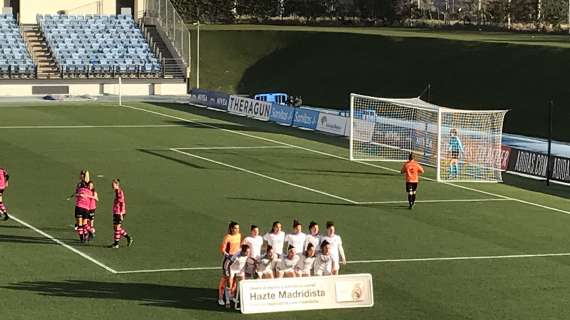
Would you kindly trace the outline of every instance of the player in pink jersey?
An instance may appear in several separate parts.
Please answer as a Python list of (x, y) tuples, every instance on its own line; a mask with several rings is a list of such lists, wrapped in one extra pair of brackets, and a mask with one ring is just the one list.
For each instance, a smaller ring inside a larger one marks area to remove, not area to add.
[(9, 217), (7, 209), (3, 202), (3, 194), (8, 185), (9, 176), (5, 168), (0, 168), (0, 215), (3, 215), (3, 220), (5, 221), (9, 219)]
[(126, 215), (126, 206), (124, 193), (120, 186), (120, 181), (118, 178), (113, 180), (112, 185), (115, 195), (112, 212), (113, 211), (114, 238), (113, 245), (110, 245), (111, 248), (119, 248), (119, 242), (122, 237), (125, 237), (127, 240), (127, 246), (130, 247), (133, 243), (133, 238), (126, 230), (122, 228), (122, 224), (124, 220), (124, 216)]
[[(81, 187), (86, 186), (88, 182), (90, 179), (90, 175), (88, 171), (86, 170), (81, 170), (80, 175), (80, 180), (77, 184), (74, 193), (69, 196), (66, 200), (70, 200), (71, 198), (76, 197), (76, 195)], [(75, 225), (75, 229), (77, 232), (79, 226), (78, 221), (77, 215), (75, 215), (75, 220), (76, 220)]]
[(77, 227), (77, 231), (79, 238), (82, 243), (86, 242), (87, 238), (84, 224), (89, 218), (89, 213), (92, 197), (93, 199), (92, 193), (88, 186), (88, 184), (84, 184), (78, 188), (75, 197), (75, 215)]
[(89, 210), (87, 218), (83, 219), (84, 236), (88, 242), (93, 239), (95, 235), (94, 221), (95, 215), (98, 200), (98, 195), (95, 189), (93, 181), (89, 181), (87, 186), (90, 191), (89, 206)]

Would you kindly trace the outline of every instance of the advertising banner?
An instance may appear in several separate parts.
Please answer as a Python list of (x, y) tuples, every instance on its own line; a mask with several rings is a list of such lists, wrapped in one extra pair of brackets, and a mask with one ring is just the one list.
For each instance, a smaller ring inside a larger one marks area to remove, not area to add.
[(256, 100), (239, 96), (231, 95), (229, 99), (228, 110), (231, 114), (232, 113), (249, 117), (254, 118), (259, 120), (268, 121), (271, 113), (272, 103)]
[[(510, 159), (508, 163), (507, 171), (512, 173), (535, 177), (541, 179), (546, 179), (548, 170), (548, 155), (539, 153), (512, 148), (510, 148)], [(550, 160), (550, 180), (566, 183), (570, 183), (570, 159), (556, 156), (552, 156)]]
[(319, 131), (325, 132), (338, 135), (344, 135), (347, 125), (349, 118), (344, 117), (325, 113), (320, 113), (318, 119), (316, 129)]
[(228, 94), (209, 90), (195, 88), (191, 90), (190, 103), (226, 111), (228, 104), (230, 96)]
[(273, 104), (269, 120), (273, 122), (288, 126), (292, 125), (295, 108), (288, 106), (283, 105)]
[(312, 130), (316, 129), (319, 116), (319, 112), (314, 110), (299, 108), (295, 110), (293, 126)]
[(501, 171), (505, 171), (508, 169), (509, 161), (511, 153), (511, 148), (507, 146), (503, 145), (501, 147)]
[(240, 282), (240, 290), (241, 312), (245, 314), (306, 310), (346, 308), (371, 307), (374, 305), (372, 279), (370, 274), (355, 274), (348, 275), (270, 279), (245, 280)]

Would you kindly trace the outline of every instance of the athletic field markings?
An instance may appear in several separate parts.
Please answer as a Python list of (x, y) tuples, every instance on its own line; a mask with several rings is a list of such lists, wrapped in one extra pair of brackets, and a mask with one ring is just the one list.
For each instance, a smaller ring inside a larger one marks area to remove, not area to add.
[(243, 172), (284, 184), (295, 187), (312, 192), (327, 196), (339, 200), (353, 204), (358, 204), (358, 202), (339, 196), (332, 194), (319, 190), (293, 183), (280, 179), (269, 176), (253, 171), (215, 160), (201, 156), (196, 155), (191, 153), (182, 151), (174, 148), (171, 148), (170, 150), (180, 154), (206, 161), (237, 170)]
[[(362, 161), (352, 161), (348, 158), (320, 151), (305, 147), (299, 146), (284, 142), (272, 139), (254, 135), (243, 132), (223, 128), (213, 125), (168, 114), (137, 107), (122, 105), (122, 107), (149, 113), (157, 115), (203, 126), (204, 127), (212, 128), (231, 133), (252, 138), (290, 147), (343, 160), (357, 163), (382, 169), (388, 171), (399, 173), (399, 171), (394, 169)], [(481, 190), (453, 183), (445, 182), (441, 183), (466, 190), (467, 190), (521, 203), (533, 206), (570, 215), (570, 211), (560, 209), (520, 199)], [(425, 180), (436, 181), (435, 179), (424, 177)]]
[(293, 147), (287, 146), (273, 145), (271, 146), (242, 146), (210, 147), (195, 147), (177, 148), (173, 148), (171, 149), (182, 150), (239, 150), (260, 149), (294, 149)]
[[(426, 262), (449, 261), (489, 260), (514, 259), (532, 258), (559, 257), (570, 256), (570, 252), (566, 253), (555, 253), (533, 254), (494, 255), (482, 256), (467, 256), (445, 257), (410, 258), (394, 259), (383, 259), (347, 261), (347, 264), (365, 264), (388, 263)], [(221, 270), (221, 266), (215, 267), (190, 267), (176, 268), (154, 269), (128, 270), (115, 272), (119, 274), (156, 273), (165, 272), (200, 271), (213, 270)]]
[(49, 234), (35, 227), (11, 214), (11, 219), (43, 236), (69, 250), (78, 255), (95, 264), (109, 272), (113, 274), (117, 274), (117, 271), (113, 269), (99, 261), (67, 244), (62, 241), (57, 239)]
[(184, 125), (178, 125), (174, 124), (166, 125), (152, 125), (147, 125), (49, 125), (27, 126), (0, 126), (0, 130), (19, 129), (80, 129), (103, 128), (160, 128), (183, 127), (187, 127)]
[[(506, 201), (513, 201), (509, 199), (497, 198), (480, 198), (478, 199), (450, 199), (416, 200), (415, 203), (437, 203), (458, 202), (483, 202)], [(359, 205), (380, 204), (397, 204), (401, 203), (404, 204), (408, 204), (408, 200), (397, 200), (393, 201), (372, 201), (358, 202)]]

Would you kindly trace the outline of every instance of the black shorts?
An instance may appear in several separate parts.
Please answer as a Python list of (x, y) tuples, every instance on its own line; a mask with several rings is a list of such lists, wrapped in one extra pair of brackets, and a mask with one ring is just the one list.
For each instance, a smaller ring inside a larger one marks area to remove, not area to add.
[(124, 219), (124, 215), (117, 214), (113, 214), (113, 224), (118, 225), (118, 224), (122, 224), (122, 223)]
[(89, 210), (89, 219), (93, 220), (95, 217), (95, 210), (93, 209), (94, 210)]
[(87, 209), (81, 208), (76, 206), (75, 209), (75, 218), (78, 218), (89, 219), (89, 210)]
[(451, 158), (454, 159), (458, 159), (459, 157), (459, 151), (457, 150), (452, 150), (451, 153)]
[(5, 189), (0, 189), (0, 196), (2, 196), (4, 192)]
[(415, 192), (417, 190), (418, 184), (417, 182), (406, 182), (406, 192)]

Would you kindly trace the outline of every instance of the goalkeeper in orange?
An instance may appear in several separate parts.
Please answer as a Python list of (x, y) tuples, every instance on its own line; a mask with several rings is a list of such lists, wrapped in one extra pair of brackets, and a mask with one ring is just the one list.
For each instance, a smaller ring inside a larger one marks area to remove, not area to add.
[(419, 176), (424, 173), (424, 169), (419, 163), (414, 160), (414, 156), (411, 152), (409, 155), (409, 161), (405, 162), (401, 169), (401, 173), (405, 175), (406, 185), (406, 190), (408, 197), (409, 209), (412, 209), (416, 199), (416, 194), (419, 181)]

